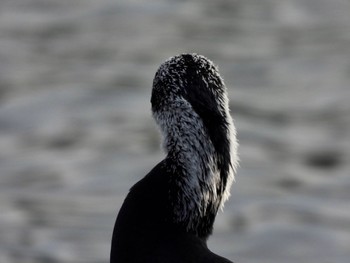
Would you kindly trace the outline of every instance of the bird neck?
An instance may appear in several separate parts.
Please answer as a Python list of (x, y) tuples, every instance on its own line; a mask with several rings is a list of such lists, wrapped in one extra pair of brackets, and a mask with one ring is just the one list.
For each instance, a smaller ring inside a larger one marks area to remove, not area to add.
[(177, 105), (180, 114), (168, 111), (163, 112), (161, 116), (155, 114), (155, 118), (160, 126), (164, 137), (163, 146), (167, 154), (166, 160), (167, 168), (171, 174), (169, 192), (169, 205), (173, 221), (185, 227), (187, 231), (192, 232), (200, 236), (207, 236), (211, 233), (215, 217), (222, 201), (223, 189), (226, 181), (222, 180), (220, 172), (217, 166), (217, 154), (210, 138), (206, 131), (201, 119), (185, 101), (181, 106)]

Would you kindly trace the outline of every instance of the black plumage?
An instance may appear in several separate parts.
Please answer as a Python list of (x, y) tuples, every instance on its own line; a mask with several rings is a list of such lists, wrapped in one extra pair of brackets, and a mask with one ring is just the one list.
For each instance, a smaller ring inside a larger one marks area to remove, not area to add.
[(151, 100), (153, 115), (163, 134), (164, 140), (163, 145), (167, 156), (142, 179), (131, 188), (120, 210), (116, 221), (112, 240), (111, 255), (111, 263), (136, 263), (140, 262), (169, 263), (232, 262), (211, 252), (207, 247), (207, 240), (212, 231), (215, 217), (219, 209), (227, 199), (238, 161), (236, 150), (237, 145), (233, 123), (229, 113), (226, 88), (222, 79), (213, 63), (204, 57), (196, 54), (183, 54), (171, 58), (162, 64), (155, 75)]

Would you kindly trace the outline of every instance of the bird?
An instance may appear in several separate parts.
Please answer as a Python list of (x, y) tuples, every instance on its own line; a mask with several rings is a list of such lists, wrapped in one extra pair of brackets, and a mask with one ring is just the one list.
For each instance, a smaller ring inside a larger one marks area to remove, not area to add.
[(212, 232), (216, 215), (223, 207), (230, 195), (230, 189), (235, 176), (239, 161), (237, 152), (238, 144), (236, 137), (236, 130), (230, 113), (227, 89), (216, 65), (206, 57), (195, 53), (185, 53), (171, 57), (161, 64), (154, 77), (151, 99), (152, 115), (162, 135), (162, 145), (166, 156), (151, 171), (130, 189), (119, 211), (114, 227), (111, 245), (110, 263), (227, 263), (231, 261), (212, 252), (207, 245), (207, 241)]

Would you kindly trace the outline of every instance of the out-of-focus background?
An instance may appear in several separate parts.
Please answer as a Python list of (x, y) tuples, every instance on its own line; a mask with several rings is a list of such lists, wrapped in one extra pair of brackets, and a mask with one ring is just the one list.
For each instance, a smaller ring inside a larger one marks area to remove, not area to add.
[(224, 212), (219, 214), (209, 244), (213, 251), (239, 263), (297, 263), (349, 263), (350, 254), (350, 2), (346, 0), (235, 0), (196, 1), (154, 0), (148, 1), (92, 0), (0, 0), (0, 261), (10, 263), (32, 263), (51, 262), (87, 263), (108, 262), (110, 242), (115, 217), (129, 188), (164, 157), (160, 149), (160, 137), (151, 117), (149, 101), (153, 76), (159, 64), (169, 57), (184, 52), (195, 52), (207, 56), (218, 65), (229, 90), (231, 110), (237, 126), (240, 145), (241, 166)]

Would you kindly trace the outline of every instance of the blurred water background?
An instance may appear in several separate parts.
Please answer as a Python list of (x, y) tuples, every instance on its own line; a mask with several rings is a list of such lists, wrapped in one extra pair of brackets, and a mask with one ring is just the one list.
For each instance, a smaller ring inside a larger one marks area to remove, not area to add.
[(195, 52), (207, 56), (218, 65), (229, 90), (231, 110), (237, 126), (240, 145), (241, 166), (224, 212), (218, 215), (214, 233), (209, 242), (212, 250), (239, 263), (297, 263), (350, 263), (350, 2), (346, 0), (242, 0), (189, 1), (161, 0), (142, 1), (100, 0), (1, 0), (0, 7), (0, 262), (13, 263), (68, 262), (73, 263), (108, 262), (111, 235), (116, 214), (131, 185), (145, 175), (162, 157), (159, 134), (151, 117), (149, 101), (153, 76), (159, 64), (169, 57), (184, 52)]

